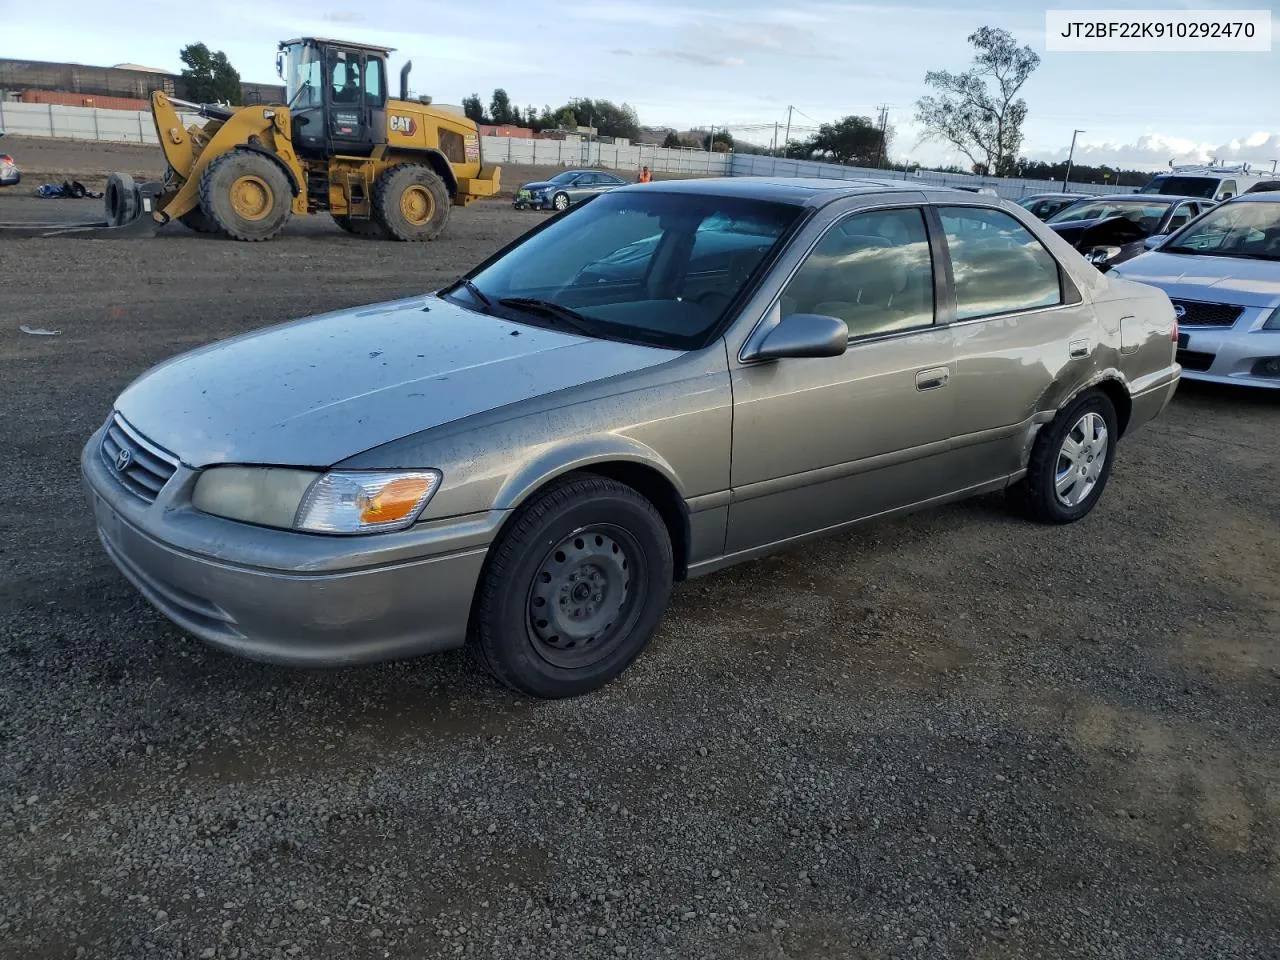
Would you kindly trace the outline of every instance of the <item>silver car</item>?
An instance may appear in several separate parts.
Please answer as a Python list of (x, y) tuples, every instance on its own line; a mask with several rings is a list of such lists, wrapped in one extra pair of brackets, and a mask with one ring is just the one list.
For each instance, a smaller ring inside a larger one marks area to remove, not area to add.
[(1003, 489), (1034, 519), (1063, 524), (1087, 515), (1108, 484), (1119, 441), (1165, 408), (1178, 384), (1172, 304), (1160, 290), (1103, 276), (1026, 210), (996, 198), (889, 182), (734, 178), (619, 188), (547, 221), (452, 285), (430, 295), (297, 321), (210, 345), (167, 361), (130, 384), (83, 450), (82, 466), (99, 533), (109, 557), (155, 606), (190, 633), (233, 653), (290, 664), (327, 665), (384, 659), (467, 645), (499, 680), (530, 695), (579, 695), (617, 676), (654, 635), (674, 581), (704, 575), (854, 524)]
[(1172, 235), (1149, 238), (1150, 251), (1114, 269), (1117, 275), (1160, 287), (1171, 297), (1180, 327), (1178, 359), (1187, 378), (1271, 389), (1280, 388), (1280, 192), (1247, 193), (1215, 208)]

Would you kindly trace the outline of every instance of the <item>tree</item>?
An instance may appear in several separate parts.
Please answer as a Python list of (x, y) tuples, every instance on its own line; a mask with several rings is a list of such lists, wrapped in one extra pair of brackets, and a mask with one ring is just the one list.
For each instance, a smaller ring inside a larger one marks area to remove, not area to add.
[(806, 142), (807, 154), (821, 153), (838, 163), (865, 166), (874, 166), (879, 162), (882, 146), (881, 130), (867, 117), (850, 115), (834, 123), (821, 125), (818, 132)]
[(668, 131), (662, 143), (663, 149), (679, 149), (682, 145), (681, 140), (675, 131)]
[(916, 121), (927, 131), (922, 140), (944, 140), (952, 144), (975, 164), (1002, 176), (1011, 172), (1022, 140), (1022, 126), (1027, 113), (1026, 102), (1016, 95), (1041, 60), (1029, 45), (1018, 46), (1012, 34), (1000, 28), (982, 27), (966, 38), (976, 51), (971, 69), (957, 75), (947, 71), (928, 71), (924, 81), (938, 93), (917, 100)]
[(483, 105), (478, 93), (473, 93), (469, 96), (462, 99), (462, 105), (465, 115), (475, 123), (482, 123), (486, 122)]
[(489, 110), (490, 122), (496, 125), (514, 125), (520, 122), (519, 114), (512, 106), (507, 92), (502, 88), (498, 88), (493, 91)]
[(181, 73), (184, 83), (184, 95), (186, 99), (203, 103), (225, 102), (234, 105), (242, 104), (241, 78), (222, 51), (211, 53), (205, 43), (193, 43), (181, 49), (180, 58), (185, 65)]
[(735, 144), (734, 138), (728, 131), (722, 130), (714, 133), (709, 146), (705, 135), (702, 140), (703, 149), (708, 149), (712, 152), (729, 152), (733, 151)]

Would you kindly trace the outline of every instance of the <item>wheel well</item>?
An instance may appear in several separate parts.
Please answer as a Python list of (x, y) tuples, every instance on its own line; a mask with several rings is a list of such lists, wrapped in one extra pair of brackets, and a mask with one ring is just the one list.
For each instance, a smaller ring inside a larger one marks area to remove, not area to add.
[(408, 150), (399, 147), (394, 155), (390, 155), (386, 158), (392, 166), (409, 163), (425, 164), (442, 179), (451, 198), (456, 195), (458, 187), (457, 178), (447, 158), (438, 151), (429, 149), (420, 151)]
[(652, 503), (662, 517), (672, 543), (675, 577), (677, 581), (685, 579), (687, 572), (690, 534), (687, 511), (682, 498), (670, 481), (657, 470), (641, 464), (624, 461), (612, 461), (589, 466), (575, 472), (603, 476), (631, 487)]
[(1109, 398), (1116, 412), (1117, 424), (1121, 437), (1125, 432), (1132, 412), (1132, 401), (1128, 392), (1124, 385), (1117, 380), (1109, 378), (1101, 381), (1096, 385), (1097, 389)]

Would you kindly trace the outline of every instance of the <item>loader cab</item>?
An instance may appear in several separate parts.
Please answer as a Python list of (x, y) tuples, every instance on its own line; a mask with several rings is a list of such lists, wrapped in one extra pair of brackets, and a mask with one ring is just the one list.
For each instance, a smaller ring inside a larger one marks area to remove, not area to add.
[(334, 155), (368, 157), (378, 145), (386, 143), (387, 55), (392, 51), (388, 48), (314, 38), (301, 38), (280, 43), (276, 67), (286, 84), (286, 94), (293, 125), (293, 144), (300, 156), (315, 159)]

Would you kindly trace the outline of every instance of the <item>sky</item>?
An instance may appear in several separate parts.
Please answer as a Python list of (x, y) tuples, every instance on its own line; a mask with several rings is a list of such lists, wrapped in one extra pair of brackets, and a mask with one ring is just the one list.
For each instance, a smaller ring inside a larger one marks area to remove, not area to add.
[(300, 35), (328, 36), (393, 46), (392, 76), (408, 57), (413, 60), (412, 88), (455, 105), (475, 91), (487, 102), (494, 87), (504, 87), (516, 105), (558, 105), (577, 95), (631, 103), (644, 124), (682, 128), (728, 125), (735, 135), (766, 144), (792, 105), (793, 136), (850, 113), (874, 117), (883, 103), (896, 130), (893, 158), (934, 164), (966, 161), (948, 145), (923, 142), (912, 118), (928, 69), (965, 70), (973, 53), (965, 38), (980, 25), (1001, 26), (1038, 51), (1043, 61), (1022, 90), (1029, 107), (1022, 153), (1032, 159), (1064, 159), (1074, 130), (1079, 128), (1076, 161), (1148, 168), (1215, 158), (1269, 165), (1280, 151), (1280, 0), (1166, 0), (1162, 2), (1066, 0), (1055, 9), (1266, 9), (1272, 13), (1274, 45), (1271, 53), (1046, 53), (1044, 7), (1014, 0), (868, 2), (747, 0), (488, 0), (481, 4), (419, 0), (337, 0), (230, 2), (184, 21), (170, 2), (130, 0), (127, 15), (110, 16), (96, 0), (0, 0), (0, 56), (109, 65), (126, 61), (178, 71), (180, 47), (195, 40), (225, 51), (245, 80), (273, 82), (276, 41)]

